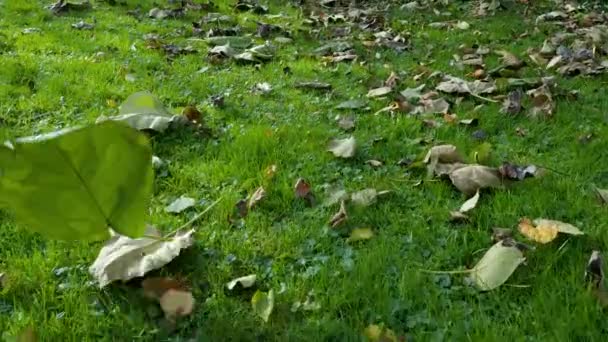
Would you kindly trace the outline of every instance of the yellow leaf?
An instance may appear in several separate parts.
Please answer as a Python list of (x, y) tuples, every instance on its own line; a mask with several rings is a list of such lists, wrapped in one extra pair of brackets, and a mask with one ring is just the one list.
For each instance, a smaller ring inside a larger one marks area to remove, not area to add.
[(584, 235), (584, 233), (577, 227), (570, 224), (555, 220), (551, 220), (539, 218), (534, 220), (534, 224), (537, 224), (537, 229), (541, 227), (547, 227), (555, 230), (560, 233), (568, 234), (573, 235)]
[(545, 244), (552, 241), (557, 237), (558, 231), (554, 226), (550, 225), (540, 225), (536, 227), (531, 223), (529, 219), (525, 218), (520, 220), (519, 227), (519, 231), (525, 236), (529, 239), (537, 242)]
[(263, 322), (268, 322), (270, 316), (273, 310), (274, 306), (274, 291), (271, 289), (267, 294), (258, 290), (254, 295), (251, 300), (252, 306), (257, 315), (265, 321)]
[(363, 333), (366, 338), (371, 342), (398, 342), (399, 340), (396, 335), (392, 330), (376, 324), (372, 324), (364, 329)]
[(346, 240), (349, 242), (354, 242), (358, 241), (371, 239), (374, 235), (373, 231), (369, 228), (357, 228), (352, 231), (350, 237)]

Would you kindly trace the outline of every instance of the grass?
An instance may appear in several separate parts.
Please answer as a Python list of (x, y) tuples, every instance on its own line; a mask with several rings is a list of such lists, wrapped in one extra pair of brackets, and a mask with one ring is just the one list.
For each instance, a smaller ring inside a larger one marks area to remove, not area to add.
[[(186, 278), (198, 303), (195, 313), (169, 328), (157, 306), (142, 297), (138, 282), (112, 285), (101, 290), (92, 285), (87, 271), (101, 245), (47, 240), (22, 228), (5, 212), (0, 212), (0, 269), (10, 280), (0, 292), (0, 331), (10, 337), (33, 325), (41, 341), (136, 340), (165, 341), (363, 341), (362, 330), (369, 324), (382, 322), (398, 333), (420, 341), (572, 341), (605, 341), (608, 330), (603, 310), (586, 289), (583, 279), (586, 261), (593, 249), (605, 250), (608, 241), (606, 211), (594, 198), (593, 185), (608, 187), (608, 127), (608, 101), (602, 92), (607, 76), (558, 78), (560, 88), (580, 91), (579, 99), (558, 98), (555, 117), (544, 120), (500, 115), (500, 104), (486, 104), (478, 113), (472, 110), (480, 101), (468, 99), (452, 109), (461, 118), (479, 117), (479, 128), (447, 125), (431, 129), (413, 116), (372, 115), (389, 101), (369, 100), (370, 111), (355, 111), (358, 152), (352, 160), (337, 159), (324, 150), (332, 137), (346, 137), (335, 122), (338, 102), (364, 97), (368, 89), (379, 85), (393, 71), (403, 74), (400, 90), (412, 85), (419, 64), (458, 76), (466, 74), (448, 63), (461, 44), (482, 44), (524, 55), (527, 48), (540, 46), (547, 34), (534, 30), (534, 15), (549, 9), (538, 4), (526, 18), (519, 6), (487, 18), (474, 18), (454, 6), (449, 19), (426, 11), (414, 14), (395, 8), (387, 22), (396, 30), (409, 32), (412, 48), (401, 54), (388, 49), (367, 49), (354, 39), (361, 62), (324, 65), (310, 53), (322, 43), (306, 27), (301, 9), (278, 1), (270, 4), (270, 13), (286, 13), (284, 18), (267, 19), (250, 13), (233, 13), (230, 4), (218, 1), (218, 11), (234, 15), (245, 32), (254, 32), (256, 19), (286, 26), (294, 33), (294, 43), (280, 46), (274, 60), (259, 67), (234, 64), (210, 65), (206, 59), (206, 43), (188, 39), (191, 23), (203, 15), (192, 11), (181, 19), (151, 20), (144, 15), (154, 6), (151, 1), (130, 1), (112, 6), (106, 2), (94, 2), (94, 9), (54, 17), (44, 6), (48, 1), (0, 1), (0, 126), (3, 138), (40, 133), (94, 121), (99, 115), (117, 113), (116, 105), (136, 91), (149, 90), (177, 113), (187, 104), (198, 104), (214, 136), (205, 138), (181, 131), (152, 137), (154, 154), (169, 162), (170, 176), (156, 178), (150, 220), (167, 232), (187, 221), (195, 212), (169, 216), (163, 209), (169, 202), (184, 194), (209, 203), (222, 196), (222, 202), (198, 224), (197, 244), (155, 274)], [(503, 161), (537, 164), (559, 170), (540, 178), (528, 179), (502, 191), (484, 193), (470, 223), (462, 225), (448, 223), (448, 214), (466, 199), (447, 182), (428, 182), (414, 186), (425, 174), (396, 165), (401, 158), (420, 158), (434, 143), (453, 143), (468, 155), (489, 142), (493, 150), (488, 165), (498, 165)], [(521, 216), (560, 219), (583, 228), (585, 237), (565, 238), (538, 247), (503, 287), (483, 294), (466, 285), (463, 275), (429, 274), (420, 270), (454, 270), (472, 267), (490, 245), (491, 227), (514, 227)], [(349, 244), (342, 233), (328, 228), (328, 221), (338, 208), (319, 205), (310, 208), (293, 197), (293, 185), (299, 176), (308, 180), (321, 203), (326, 185), (340, 185), (351, 191), (370, 187), (394, 191), (371, 208), (350, 208), (347, 228), (370, 227), (377, 233), (372, 240)], [(251, 311), (250, 293), (232, 294), (224, 289), (228, 280), (252, 273), (258, 274), (258, 288), (277, 291), (276, 308), (266, 325)], [(269, 195), (241, 224), (231, 226), (226, 218), (234, 212), (234, 204), (263, 184)], [(162, 52), (145, 48), (143, 34), (154, 33), (181, 47), (190, 43), (199, 52), (170, 59)], [(427, 28), (424, 23), (463, 17), (472, 27), (464, 31)], [(331, 93), (295, 89), (295, 81), (319, 80), (334, 85)], [(321, 306), (318, 310), (291, 312), (292, 303), (310, 298)], [(274, 89), (268, 96), (250, 93), (258, 82), (269, 82)], [(69, 26), (81, 20), (97, 23), (92, 31), (77, 31)], [(225, 94), (225, 108), (211, 106), (210, 96)], [(263, 171), (274, 163), (279, 168), (274, 180), (267, 180)], [(371, 158), (385, 161), (385, 166), (376, 169), (364, 163)], [(526, 76), (551, 74), (539, 68), (526, 68)], [(484, 142), (470, 135), (477, 128), (488, 133)], [(126, 12), (140, 6), (144, 14), (139, 20)], [(577, 137), (592, 132), (594, 138), (581, 144)], [(23, 28), (40, 28), (40, 33), (23, 34)], [(529, 132), (523, 138), (514, 133), (519, 126)], [(125, 79), (126, 73), (136, 76), (134, 83)], [(499, 65), (493, 56), (487, 64)], [(524, 31), (530, 35), (515, 40)]]

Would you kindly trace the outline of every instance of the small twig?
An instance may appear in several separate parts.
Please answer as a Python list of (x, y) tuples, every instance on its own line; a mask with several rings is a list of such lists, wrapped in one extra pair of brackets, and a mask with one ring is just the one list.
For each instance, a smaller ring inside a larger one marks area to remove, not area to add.
[(181, 230), (186, 228), (191, 225), (196, 221), (206, 214), (207, 212), (220, 202), (222, 198), (221, 197), (218, 199), (210, 205), (204, 210), (200, 213), (193, 217), (193, 218), (176, 229), (166, 234), (165, 234), (164, 238), (166, 238), (171, 235), (172, 235)]

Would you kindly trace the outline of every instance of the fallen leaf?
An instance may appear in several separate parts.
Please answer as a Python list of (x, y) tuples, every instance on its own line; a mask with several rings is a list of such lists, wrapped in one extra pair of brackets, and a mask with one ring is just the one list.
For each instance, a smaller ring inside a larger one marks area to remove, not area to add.
[(500, 166), (498, 170), (502, 177), (509, 179), (516, 180), (522, 180), (528, 177), (535, 177), (539, 172), (538, 168), (534, 165), (519, 166), (511, 163), (505, 162)]
[(422, 91), (425, 87), (427, 85), (423, 84), (415, 88), (408, 88), (400, 92), (400, 95), (404, 97), (404, 99), (409, 100), (416, 100), (422, 97)]
[(510, 239), (513, 237), (513, 233), (512, 229), (495, 227), (491, 230), (493, 231), (492, 236), (493, 241), (496, 242), (506, 239)]
[(229, 289), (227, 290), (232, 290), (238, 285), (242, 288), (247, 288), (252, 287), (255, 283), (257, 279), (257, 278), (256, 274), (252, 274), (246, 276), (240, 277), (232, 280), (225, 285)]
[(94, 28), (94, 24), (87, 23), (82, 20), (78, 22), (71, 25), (72, 28), (80, 30), (91, 30)]
[(381, 87), (369, 90), (366, 96), (370, 98), (384, 96), (389, 94), (392, 92), (392, 88), (387, 86), (382, 86), (384, 87)]
[(340, 117), (340, 119), (338, 121), (338, 126), (342, 129), (346, 131), (347, 131), (351, 130), (355, 128), (355, 118), (352, 116), (349, 116), (345, 117)]
[(600, 200), (603, 204), (608, 204), (608, 190), (606, 189), (595, 188), (595, 190), (597, 193), (597, 195)]
[(545, 244), (552, 241), (557, 237), (558, 233), (556, 229), (552, 227), (547, 225), (543, 226), (534, 227), (529, 219), (524, 218), (520, 220), (518, 227), (520, 232), (529, 239), (540, 243)]
[(171, 289), (178, 290), (186, 290), (185, 285), (181, 282), (177, 280), (169, 278), (163, 277), (151, 277), (143, 280), (141, 285), (145, 296), (149, 298), (159, 300), (167, 291)]
[(375, 203), (378, 197), (387, 194), (391, 192), (387, 190), (378, 192), (377, 190), (372, 188), (368, 188), (351, 194), (351, 200), (354, 204), (362, 206), (369, 206)]
[(496, 243), (486, 252), (482, 258), (471, 271), (471, 277), (478, 288), (483, 291), (488, 291), (496, 288), (503, 284), (512, 274), (515, 270), (525, 259), (521, 250), (516, 246), (516, 242), (511, 239), (504, 239)]
[(266, 293), (259, 291), (261, 290), (256, 291), (251, 300), (252, 306), (254, 311), (258, 316), (262, 318), (264, 322), (268, 322), (270, 316), (273, 310), (274, 306), (274, 292), (272, 289)]
[(329, 223), (332, 228), (335, 228), (340, 225), (346, 221), (348, 217), (346, 211), (345, 205), (345, 201), (343, 199), (340, 203), (340, 208), (338, 212), (332, 216)]
[(534, 118), (541, 117), (549, 117), (553, 115), (555, 107), (550, 89), (547, 85), (543, 85), (538, 88), (534, 89), (527, 92), (528, 95), (531, 96), (533, 106), (530, 110), (529, 115)]
[(372, 239), (370, 238), (374, 237), (374, 235), (373, 231), (369, 228), (357, 228), (353, 229), (348, 239), (347, 238), (347, 242), (353, 242)]
[(442, 81), (436, 86), (436, 90), (448, 93), (453, 93), (466, 94), (477, 95), (495, 92), (497, 88), (493, 82), (489, 82), (477, 80), (470, 82), (464, 80), (453, 76), (446, 75)]
[(120, 106), (119, 111), (119, 115), (110, 117), (100, 116), (97, 120), (98, 123), (106, 120), (121, 121), (138, 130), (149, 130), (159, 132), (165, 131), (177, 117), (167, 111), (160, 101), (153, 95), (149, 92), (143, 91), (130, 95)]
[(358, 109), (362, 108), (366, 106), (366, 102), (362, 100), (349, 100), (343, 102), (339, 104), (334, 108), (339, 109)]
[(386, 81), (385, 79), (384, 85), (392, 89), (393, 88), (396, 86), (400, 78), (397, 75), (394, 71), (391, 71), (391, 73), (387, 79)]
[(145, 237), (134, 239), (118, 234), (114, 235), (110, 240), (105, 243), (94, 263), (90, 266), (89, 271), (98, 282), (101, 288), (112, 282), (118, 280), (126, 281), (134, 278), (139, 277), (152, 270), (160, 268), (174, 259), (179, 254), (181, 250), (190, 246), (193, 242), (193, 236), (194, 230), (176, 232), (175, 235), (167, 239), (161, 238), (160, 234), (154, 227), (148, 227)]
[(456, 23), (455, 27), (461, 30), (468, 30), (470, 28), (470, 24), (464, 21), (458, 21), (460, 22)]
[(0, 273), (0, 290), (5, 287), (6, 287), (7, 282), (7, 278), (5, 274), (6, 273)]
[(348, 199), (349, 197), (348, 193), (343, 189), (341, 188), (332, 188), (327, 191), (328, 193), (327, 199), (324, 203), (325, 206), (331, 206), (340, 202)]
[(186, 316), (191, 314), (194, 308), (195, 300), (191, 292), (187, 291), (172, 289), (168, 289), (162, 296), (159, 300), (162, 309), (166, 317), (170, 320), (174, 320), (179, 317)]
[(502, 62), (504, 67), (512, 69), (517, 70), (521, 68), (525, 65), (525, 62), (512, 53), (505, 50), (499, 50), (495, 52), (502, 57)]
[(427, 176), (431, 177), (436, 176), (447, 175), (456, 168), (460, 166), (463, 160), (455, 145), (439, 145), (431, 148), (427, 153), (422, 163), (427, 164)]
[(231, 48), (242, 49), (248, 48), (253, 42), (250, 37), (242, 36), (219, 36), (217, 37), (209, 37), (205, 39), (206, 43), (212, 46), (216, 46), (220, 45), (225, 46), (230, 46)]
[(450, 221), (455, 222), (463, 221), (467, 221), (470, 219), (468, 215), (459, 211), (450, 211)]
[(54, 14), (59, 14), (64, 12), (73, 11), (79, 11), (86, 10), (91, 8), (91, 3), (87, 0), (81, 1), (77, 1), (59, 0), (48, 7)]
[(265, 82), (261, 83), (256, 83), (254, 87), (254, 92), (264, 94), (268, 94), (272, 91), (272, 87), (269, 83)]
[(502, 183), (499, 177), (500, 175), (497, 169), (481, 165), (477, 165), (469, 165), (456, 169), (449, 174), (449, 177), (456, 188), (457, 188), (466, 195), (472, 195), (480, 189), (487, 188), (496, 188), (501, 187)]
[(325, 90), (331, 90), (332, 88), (331, 84), (319, 82), (297, 82), (295, 85), (296, 88), (310, 89)]
[(351, 137), (343, 139), (335, 139), (331, 141), (328, 147), (328, 151), (332, 152), (336, 157), (346, 158), (350, 158), (354, 156), (356, 151), (356, 142), (355, 138), (351, 136)]
[(517, 90), (510, 92), (504, 102), (501, 109), (501, 113), (507, 114), (514, 115), (518, 114), (522, 108), (522, 103), (523, 93), (519, 88)]
[(603, 266), (602, 257), (599, 251), (593, 250), (591, 255), (586, 268), (585, 272), (585, 276), (586, 280), (591, 282), (595, 288), (603, 288), (604, 278)]
[(305, 199), (308, 203), (311, 207), (314, 203), (314, 196), (312, 193), (310, 184), (304, 179), (303, 178), (299, 178), (296, 182), (294, 186), (294, 190), (296, 198), (300, 198)]
[(399, 339), (393, 331), (381, 325), (371, 324), (363, 330), (363, 334), (368, 340), (370, 342), (397, 342), (404, 341), (406, 340)]
[(480, 197), (480, 193), (478, 189), (474, 196), (470, 198), (462, 204), (462, 205), (459, 210), (461, 213), (465, 213), (475, 208), (477, 204)]
[(554, 229), (560, 233), (572, 235), (584, 235), (584, 233), (577, 227), (568, 223), (560, 222), (562, 221), (543, 219), (544, 218), (539, 218), (534, 220), (534, 225), (535, 223), (537, 229), (546, 227)]
[(264, 188), (260, 187), (256, 189), (256, 190), (250, 197), (247, 205), (248, 209), (251, 209), (258, 203), (266, 196), (266, 192)]
[(192, 198), (184, 196), (181, 196), (175, 200), (165, 208), (165, 211), (169, 213), (179, 213), (187, 209), (192, 207), (196, 204), (196, 200)]
[(243, 218), (247, 216), (249, 211), (248, 206), (248, 201), (244, 199), (242, 199), (238, 201), (235, 206), (236, 210), (237, 213), (240, 218)]
[(381, 161), (375, 160), (371, 159), (373, 160), (367, 160), (365, 163), (373, 167), (379, 167), (383, 166), (383, 163)]

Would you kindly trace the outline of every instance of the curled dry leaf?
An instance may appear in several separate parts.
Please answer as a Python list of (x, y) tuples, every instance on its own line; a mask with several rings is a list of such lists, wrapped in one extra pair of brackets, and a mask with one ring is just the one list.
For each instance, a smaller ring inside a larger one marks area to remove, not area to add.
[(534, 220), (534, 224), (538, 227), (551, 227), (561, 233), (572, 235), (584, 235), (584, 233), (577, 227), (568, 223), (561, 222), (561, 221), (539, 218)]
[(534, 118), (541, 117), (549, 117), (553, 115), (555, 107), (550, 89), (547, 85), (543, 85), (538, 88), (528, 91), (527, 94), (531, 97), (533, 106), (530, 110), (529, 115)]
[(477, 204), (480, 197), (480, 193), (478, 189), (477, 191), (474, 196), (473, 196), (463, 203), (459, 210), (461, 213), (465, 213), (475, 208)]
[(143, 275), (152, 270), (160, 268), (171, 261), (179, 254), (181, 250), (190, 246), (193, 242), (193, 236), (194, 230), (176, 232), (175, 235), (169, 238), (161, 238), (160, 233), (154, 227), (148, 227), (145, 237), (134, 239), (118, 234), (114, 235), (102, 248), (95, 262), (90, 266), (89, 271), (98, 282), (101, 288), (112, 282), (118, 280), (126, 281)]
[(496, 243), (486, 252), (482, 258), (471, 271), (471, 277), (478, 288), (483, 291), (488, 291), (496, 288), (505, 283), (515, 270), (525, 259), (522, 252), (518, 247), (515, 241), (511, 239), (504, 239)]
[(545, 225), (546, 226), (542, 226), (534, 227), (529, 219), (525, 218), (520, 220), (518, 227), (520, 232), (529, 239), (540, 243), (545, 244), (554, 240), (558, 236), (558, 231), (554, 227)]
[(273, 310), (274, 306), (274, 291), (271, 289), (267, 294), (258, 290), (253, 296), (251, 300), (252, 306), (254, 311), (258, 316), (262, 318), (264, 322), (268, 322), (270, 316)]
[(335, 139), (331, 141), (328, 147), (328, 151), (332, 152), (336, 157), (346, 158), (350, 158), (354, 156), (356, 151), (356, 141), (354, 137), (350, 137), (343, 139)]
[(162, 296), (159, 300), (161, 308), (165, 314), (166, 318), (170, 320), (174, 320), (179, 317), (190, 315), (192, 312), (195, 304), (195, 300), (191, 292), (182, 290), (174, 289), (168, 289)]
[(365, 240), (368, 240), (374, 237), (374, 232), (369, 228), (356, 228), (354, 229), (353, 229), (348, 239), (347, 238), (347, 242), (353, 242)]
[(382, 86), (384, 87), (381, 87), (369, 90), (368, 94), (367, 92), (367, 97), (371, 98), (376, 97), (384, 96), (389, 94), (392, 92), (392, 88), (387, 86)]
[(481, 165), (468, 165), (457, 169), (449, 173), (449, 177), (453, 184), (457, 188), (466, 195), (474, 195), (479, 189), (488, 188), (499, 188), (502, 184), (499, 173), (497, 169)]
[(257, 279), (257, 278), (256, 274), (252, 274), (250, 275), (249, 275), (237, 278), (227, 283), (226, 286), (228, 290), (232, 290), (238, 285), (242, 288), (247, 288), (252, 287), (255, 283)]
[(261, 185), (250, 197), (247, 205), (248, 209), (251, 209), (264, 198), (265, 198), (266, 194), (265, 190)]
[(446, 75), (442, 81), (437, 85), (435, 89), (447, 93), (468, 94), (475, 95), (494, 93), (497, 89), (496, 85), (492, 82), (477, 80), (470, 82), (464, 80), (453, 76)]
[(586, 268), (585, 272), (585, 276), (586, 280), (592, 283), (596, 287), (603, 287), (604, 275), (602, 258), (600, 252), (596, 250), (594, 250), (591, 255)]
[(338, 212), (332, 216), (329, 223), (332, 228), (336, 228), (337, 227), (346, 221), (348, 218), (345, 205), (345, 201), (343, 199), (340, 203), (340, 208)]

